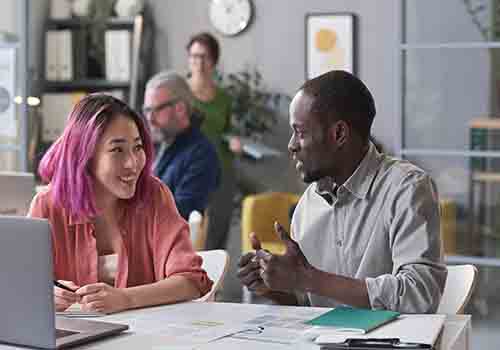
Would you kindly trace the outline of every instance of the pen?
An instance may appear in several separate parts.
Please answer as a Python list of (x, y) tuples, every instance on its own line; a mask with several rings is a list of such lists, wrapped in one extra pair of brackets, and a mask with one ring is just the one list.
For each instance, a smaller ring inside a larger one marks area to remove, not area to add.
[(77, 291), (75, 290), (74, 290), (67, 286), (61, 283), (56, 280), (53, 280), (53, 282), (55, 286), (65, 290), (68, 291), (73, 292), (73, 293)]

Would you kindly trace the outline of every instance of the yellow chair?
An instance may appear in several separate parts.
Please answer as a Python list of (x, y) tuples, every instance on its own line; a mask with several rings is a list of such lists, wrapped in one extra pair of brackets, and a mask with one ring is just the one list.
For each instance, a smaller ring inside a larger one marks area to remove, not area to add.
[(274, 221), (280, 222), (287, 231), (290, 232), (290, 225), (289, 212), (291, 207), (297, 203), (300, 198), (298, 194), (278, 192), (270, 192), (253, 195), (250, 195), (244, 198), (242, 205), (241, 222), (241, 232), (242, 252), (243, 254), (249, 251), (253, 250), (250, 243), (249, 234), (254, 231), (262, 244), (262, 247), (274, 253), (283, 253), (285, 249), (284, 245), (278, 238), (274, 230)]
[(440, 202), (441, 233), (441, 236), (444, 254), (447, 255), (457, 255), (457, 221), (456, 204), (451, 200), (445, 199), (441, 199)]

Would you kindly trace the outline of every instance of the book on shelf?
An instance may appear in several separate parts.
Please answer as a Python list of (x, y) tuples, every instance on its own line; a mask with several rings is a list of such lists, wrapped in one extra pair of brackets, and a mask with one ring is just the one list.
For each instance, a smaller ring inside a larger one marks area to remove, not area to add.
[[(481, 128), (470, 128), (470, 151), (483, 151), (487, 150), (487, 141), (488, 133), (487, 129)], [(471, 170), (484, 170), (486, 165), (486, 158), (482, 157), (471, 157), (470, 160)]]
[[(500, 117), (479, 117), (471, 120), (469, 124), (470, 143), (469, 148), (472, 151), (496, 151), (500, 150)], [(470, 161), (471, 169), (477, 171), (486, 171), (489, 163), (487, 157), (471, 157)]]
[(73, 72), (73, 32), (70, 30), (50, 30), (46, 32), (46, 52), (45, 75), (47, 80), (55, 81), (56, 80), (68, 81), (74, 79)]
[(53, 19), (67, 19), (71, 18), (72, 12), (72, 2), (68, 0), (51, 0), (50, 3), (50, 18)]
[(107, 80), (114, 81), (129, 81), (131, 74), (131, 33), (127, 30), (107, 30), (105, 33), (105, 76)]
[(46, 39), (45, 62), (45, 76), (46, 80), (50, 80), (50, 81), (58, 79), (57, 66), (57, 43), (58, 39), (57, 35), (57, 31), (53, 30), (46, 31)]

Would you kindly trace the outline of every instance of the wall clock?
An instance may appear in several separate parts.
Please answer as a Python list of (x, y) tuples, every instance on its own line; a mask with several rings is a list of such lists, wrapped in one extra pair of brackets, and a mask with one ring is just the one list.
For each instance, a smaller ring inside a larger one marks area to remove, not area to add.
[(252, 18), (253, 7), (251, 1), (252, 0), (211, 0), (209, 7), (209, 16), (212, 24), (222, 35), (232, 36), (241, 32), (247, 28)]

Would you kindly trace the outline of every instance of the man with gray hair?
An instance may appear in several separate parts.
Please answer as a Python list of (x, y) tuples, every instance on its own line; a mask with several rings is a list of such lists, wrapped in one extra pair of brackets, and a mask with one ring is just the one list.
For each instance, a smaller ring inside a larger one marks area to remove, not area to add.
[(208, 205), (209, 197), (218, 187), (221, 175), (220, 165), (215, 148), (199, 129), (202, 118), (192, 107), (194, 98), (188, 85), (184, 78), (175, 72), (171, 71), (163, 71), (153, 76), (146, 85), (143, 110), (143, 114), (149, 122), (152, 129), (153, 139), (158, 146), (154, 166), (154, 172), (172, 191), (179, 213), (187, 220), (191, 212), (196, 210), (202, 213)]

